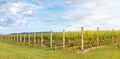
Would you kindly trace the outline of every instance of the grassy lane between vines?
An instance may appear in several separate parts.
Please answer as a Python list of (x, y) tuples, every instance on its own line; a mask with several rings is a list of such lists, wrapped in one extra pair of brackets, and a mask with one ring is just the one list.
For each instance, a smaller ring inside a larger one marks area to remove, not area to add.
[(61, 49), (55, 50), (55, 51), (49, 48), (47, 48), (43, 49), (39, 47), (40, 48), (36, 48), (25, 45), (24, 44), (20, 45), (15, 44), (6, 42), (0, 41), (0, 59), (120, 59), (120, 49), (118, 47), (112, 46), (101, 48), (91, 51), (85, 54), (78, 54), (72, 53), (72, 49), (70, 48)]

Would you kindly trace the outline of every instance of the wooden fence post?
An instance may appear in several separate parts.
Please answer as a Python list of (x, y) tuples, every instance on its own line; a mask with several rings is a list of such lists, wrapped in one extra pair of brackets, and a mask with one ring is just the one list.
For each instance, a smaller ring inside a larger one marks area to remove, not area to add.
[(10, 35), (10, 42), (12, 42), (13, 38), (12, 40), (12, 35)]
[(10, 41), (11, 43), (10, 35), (7, 35), (9, 43)]
[(36, 32), (34, 35), (34, 46), (35, 48), (36, 40)]
[(17, 44), (18, 42), (18, 33), (17, 35)]
[(84, 27), (81, 27), (81, 48), (83, 52), (84, 48), (84, 37), (83, 39), (84, 35)]
[(54, 46), (52, 44), (52, 30), (50, 33), (50, 47)]
[(101, 45), (100, 44), (99, 39), (99, 27), (97, 27), (97, 46)]
[(43, 47), (43, 33), (41, 33), (41, 47)]
[(63, 39), (62, 37), (63, 41), (63, 48), (65, 48), (65, 30), (63, 28), (63, 34), (62, 32)]
[(26, 36), (25, 38), (26, 34), (24, 34), (24, 44), (26, 40)]
[(28, 43), (30, 46), (31, 40), (31, 34), (29, 33)]
[(112, 39), (112, 44), (114, 44), (114, 29), (112, 29), (113, 34)]
[(15, 34), (14, 36), (13, 34), (14, 40), (15, 43), (16, 38)]
[(8, 42), (10, 42), (10, 35), (5, 35), (9, 38), (7, 38)]
[(20, 35), (20, 43), (22, 43), (22, 35)]
[(71, 40), (68, 40), (68, 46), (71, 46)]
[(41, 34), (38, 34), (37, 42), (39, 46), (40, 45), (40, 41), (39, 36)]
[(57, 48), (56, 44), (54, 47), (54, 50), (58, 49)]
[(10, 36), (9, 34), (10, 42), (12, 42), (11, 34)]

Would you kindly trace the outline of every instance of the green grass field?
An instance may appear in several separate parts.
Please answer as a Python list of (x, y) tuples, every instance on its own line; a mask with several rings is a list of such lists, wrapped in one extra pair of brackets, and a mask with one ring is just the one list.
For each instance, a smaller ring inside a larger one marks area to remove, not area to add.
[(36, 48), (28, 46), (23, 44), (24, 45), (18, 45), (11, 43), (0, 41), (0, 59), (120, 59), (120, 50), (119, 48), (114, 46), (101, 48), (91, 51), (85, 54), (77, 54), (73, 53), (71, 48), (61, 49), (55, 50), (55, 51), (49, 48), (43, 49), (39, 47), (40, 48)]

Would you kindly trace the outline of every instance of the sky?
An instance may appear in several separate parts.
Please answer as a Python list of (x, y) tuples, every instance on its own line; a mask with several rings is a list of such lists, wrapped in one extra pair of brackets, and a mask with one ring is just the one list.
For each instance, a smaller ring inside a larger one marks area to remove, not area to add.
[(87, 29), (96, 29), (96, 27), (100, 27), (100, 29), (106, 30), (116, 29), (120, 29), (120, 0), (0, 0), (0, 33), (3, 34), (13, 33), (30, 32), (34, 32), (51, 31), (62, 31), (62, 29), (65, 29), (67, 31), (79, 31), (81, 26), (83, 26)]

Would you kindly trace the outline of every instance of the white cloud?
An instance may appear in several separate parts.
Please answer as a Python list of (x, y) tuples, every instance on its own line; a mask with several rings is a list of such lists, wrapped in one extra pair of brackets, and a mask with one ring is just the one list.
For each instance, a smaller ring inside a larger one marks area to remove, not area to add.
[[(118, 28), (116, 27), (120, 26), (120, 19), (118, 15), (120, 15), (120, 11), (119, 13), (120, 7), (119, 9), (120, 5), (118, 2), (118, 0), (64, 0), (63, 2), (63, 3), (54, 3), (52, 6), (61, 5), (63, 5), (63, 4), (64, 3), (64, 6), (65, 6), (67, 10), (60, 12), (62, 11), (55, 13), (57, 14), (52, 14), (48, 17), (46, 17), (46, 19), (50, 19), (52, 17), (52, 20), (50, 21), (55, 21), (58, 17), (65, 20), (68, 20), (68, 22), (64, 25), (61, 24), (62, 28), (72, 29), (75, 30), (74, 28), (78, 28), (77, 29), (81, 27), (82, 26), (84, 26), (88, 28), (101, 27), (105, 29)], [(56, 27), (58, 27), (58, 25), (53, 26)], [(56, 15), (55, 17), (52, 16)], [(40, 1), (41, 3), (41, 0)], [(48, 13), (49, 15), (49, 12)], [(62, 23), (62, 20), (61, 21)]]
[(25, 13), (25, 14), (32, 15), (33, 13), (33, 11), (29, 10), (26, 12)]
[[(42, 7), (39, 7), (36, 5), (24, 2), (8, 2), (5, 4), (0, 6), (1, 10), (0, 8), (0, 13), (3, 13), (0, 19), (1, 19), (0, 22), (0, 26), (1, 28), (6, 27), (7, 28), (8, 26), (8, 28), (13, 27), (17, 27), (20, 26), (18, 27), (28, 26), (29, 23), (30, 25), (30, 21), (28, 21), (27, 17), (33, 17), (35, 13), (34, 14), (34, 10), (41, 8)], [(10, 19), (11, 23), (7, 21), (9, 21)]]
[(120, 4), (116, 2), (118, 2), (118, 0), (113, 0), (115, 1), (111, 0), (101, 0), (103, 1), (99, 0), (101, 1), (95, 0), (89, 0), (91, 1), (87, 0), (83, 0), (85, 1), (79, 0), (74, 0), (76, 1), (72, 0), (67, 0), (67, 4), (68, 2), (71, 6), (72, 4), (72, 8), (74, 5), (74, 8), (69, 10), (70, 11), (68, 11), (63, 14), (66, 14), (61, 17), (69, 19), (71, 20), (72, 18), (72, 21), (65, 25), (70, 25), (67, 27), (71, 27), (71, 29), (77, 27), (75, 28), (80, 28), (80, 26), (84, 26), (90, 28), (97, 27), (101, 27), (105, 29), (118, 28), (120, 26), (119, 22), (120, 24), (120, 17), (117, 15), (120, 15), (120, 12), (117, 10), (120, 10)]
[[(51, 29), (57, 27), (62, 28), (66, 28), (67, 30), (71, 29), (72, 30), (79, 30), (81, 26), (86, 26), (84, 27), (91, 28), (98, 27), (98, 26), (106, 29), (117, 28), (120, 26), (120, 11), (119, 13), (120, 7), (119, 0), (60, 0), (59, 2), (56, 0), (57, 1), (41, 0), (31, 0), (35, 2), (34, 3), (24, 2), (20, 0), (16, 2), (11, 2), (12, 0), (4, 4), (0, 5), (0, 15), (1, 13), (0, 17), (1, 21), (0, 19), (1, 24), (0, 27), (2, 28), (4, 26), (1, 26), (2, 25), (6, 26), (7, 25), (6, 22), (8, 22), (3, 20), (11, 19), (12, 22), (11, 22), (8, 27), (12, 26), (15, 27), (19, 26), (20, 27), (25, 27), (29, 26), (34, 27), (36, 24), (36, 27), (44, 28), (46, 27), (50, 27)], [(37, 4), (34, 4), (35, 3)]]
[(8, 11), (10, 11), (10, 13), (14, 15), (20, 16), (24, 15), (23, 16), (30, 14), (32, 15), (34, 9), (38, 9), (39, 7), (36, 5), (27, 3), (19, 2), (16, 3), (12, 2), (14, 3), (10, 3), (6, 6), (8, 6), (7, 9), (8, 7)]
[(4, 20), (5, 19), (0, 19), (0, 22), (3, 22)]
[(8, 8), (10, 9), (8, 9), (12, 14), (17, 15), (17, 12), (19, 12), (21, 7), (21, 4), (19, 3), (10, 3)]

